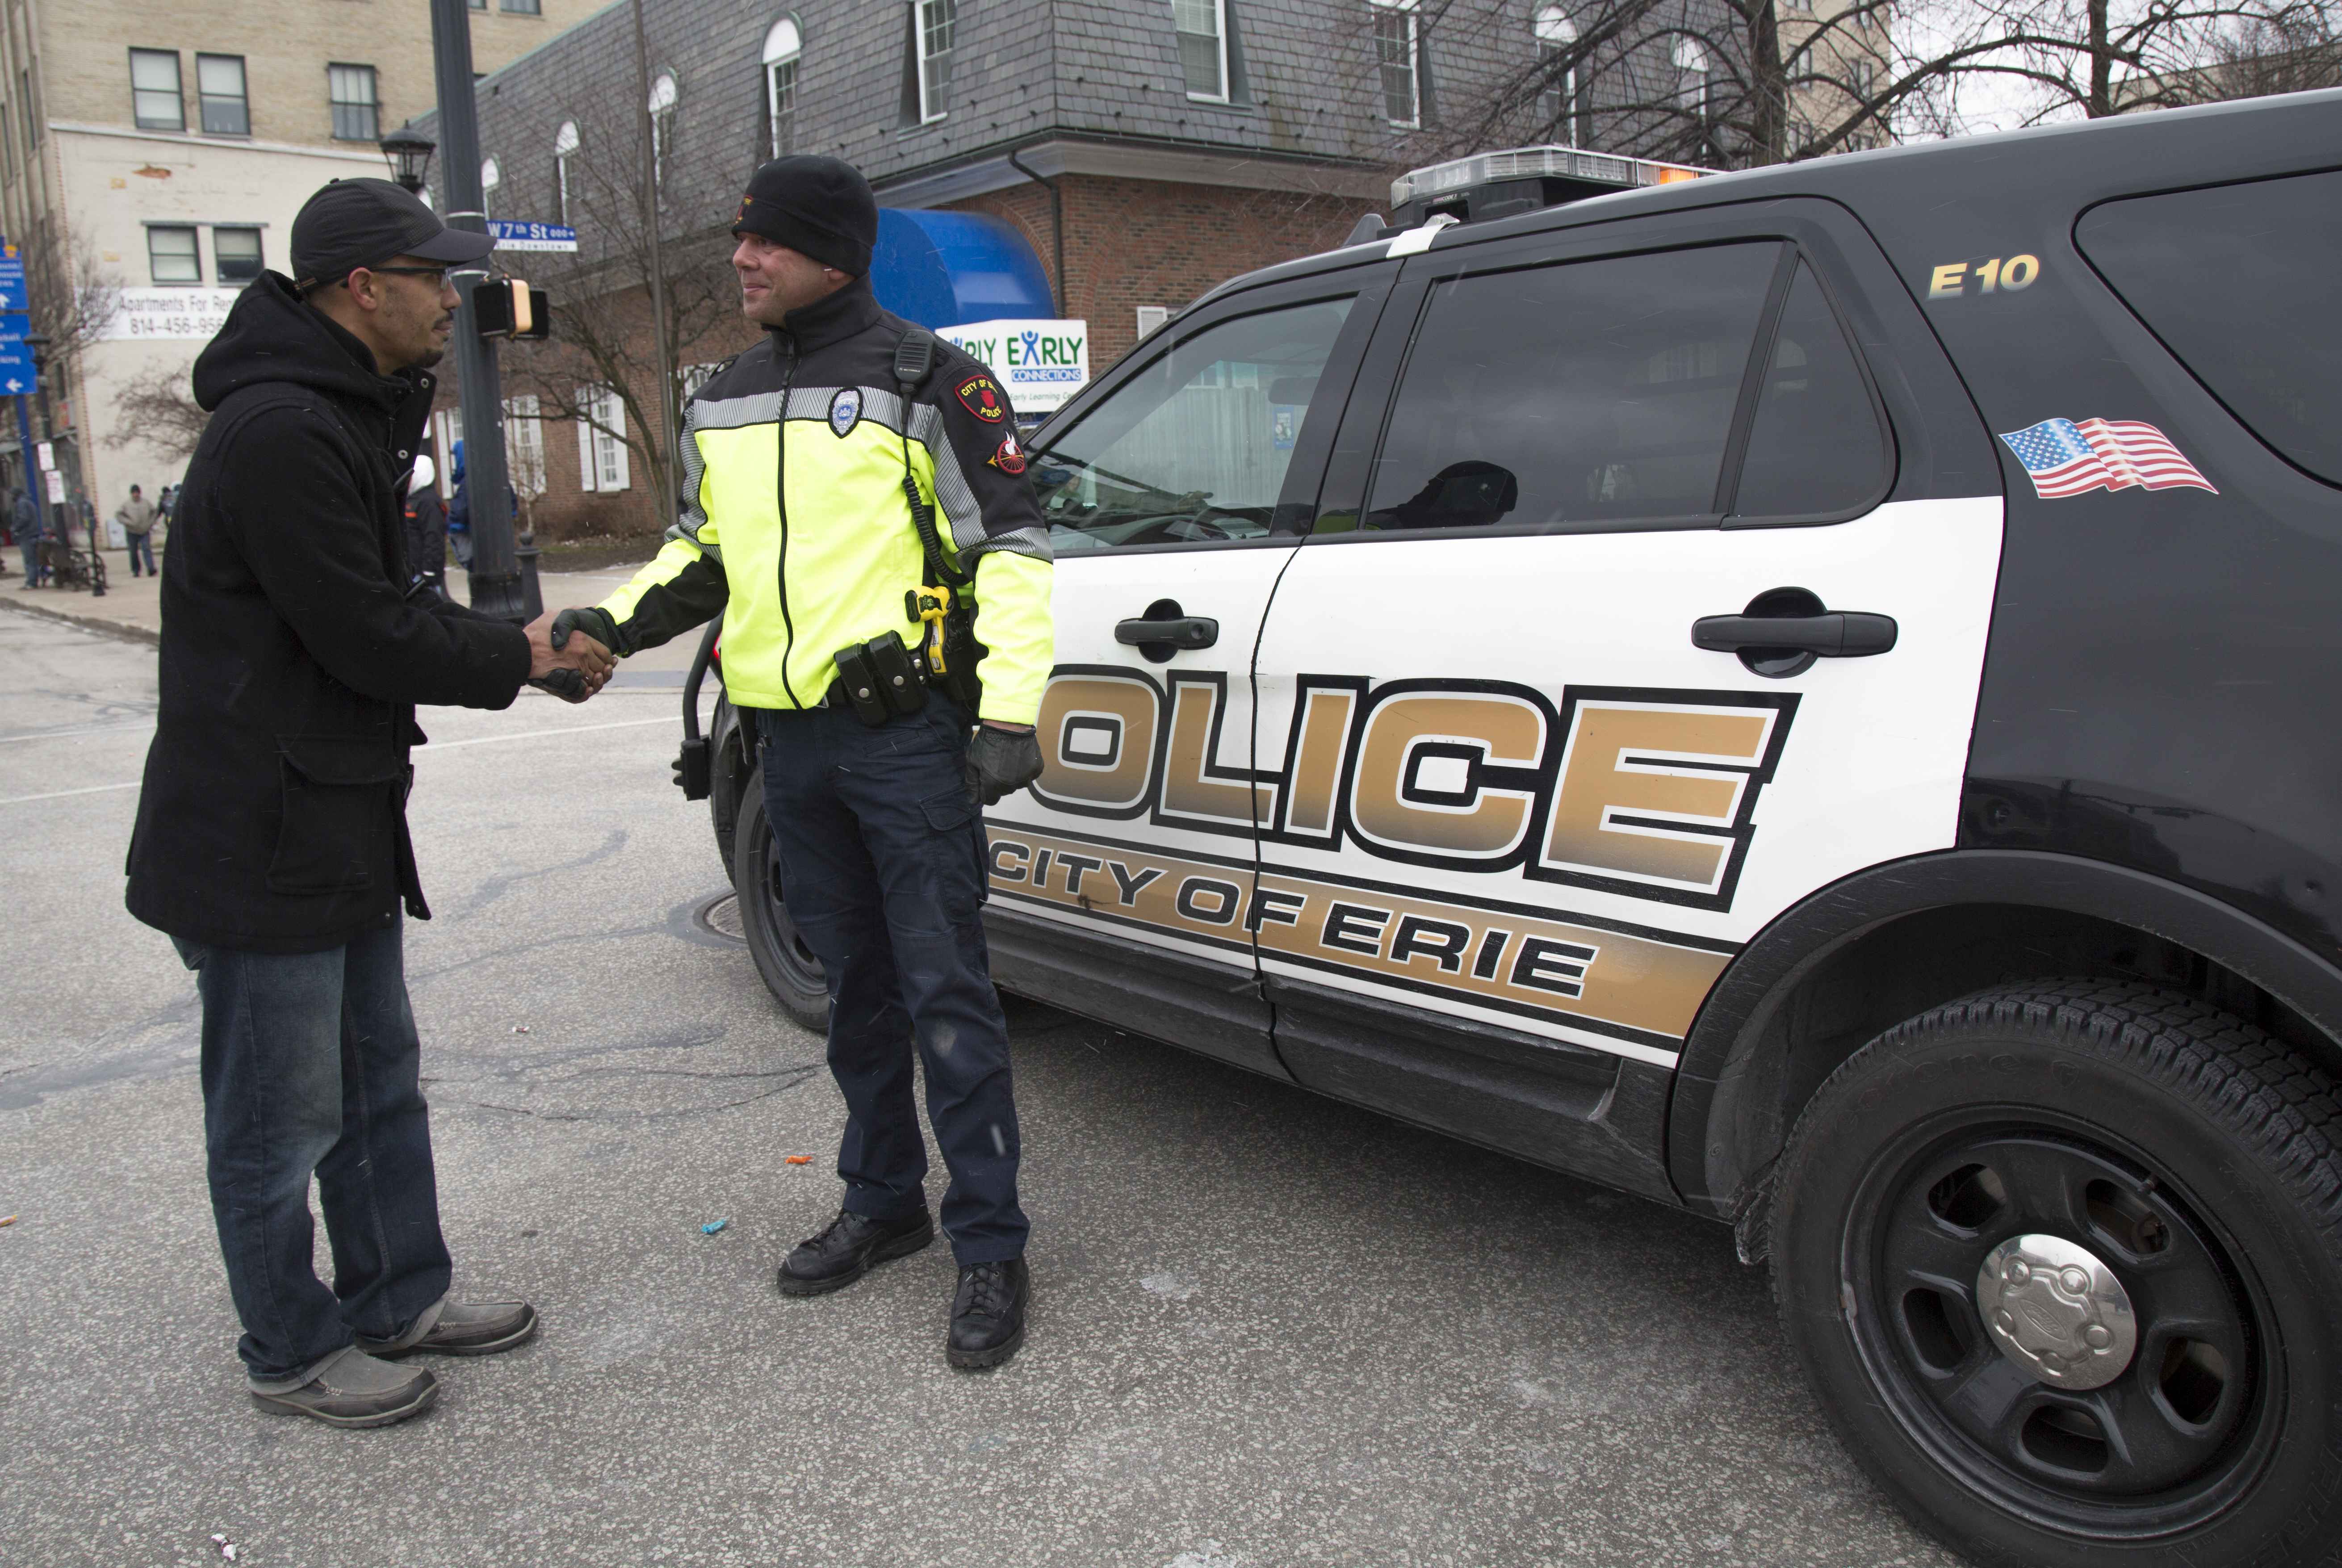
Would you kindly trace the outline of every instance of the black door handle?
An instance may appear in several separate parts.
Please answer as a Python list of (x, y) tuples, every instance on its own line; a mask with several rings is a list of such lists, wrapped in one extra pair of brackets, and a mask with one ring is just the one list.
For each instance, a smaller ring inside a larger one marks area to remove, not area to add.
[(1118, 643), (1147, 649), (1154, 647), (1192, 651), (1215, 646), (1220, 626), (1216, 619), (1203, 617), (1186, 617), (1171, 619), (1126, 619), (1117, 623), (1115, 634)]
[(1893, 618), (1882, 614), (1840, 612), (1793, 616), (1721, 615), (1698, 618), (1692, 628), (1692, 643), (1703, 650), (1736, 653), (1746, 650), (1792, 650), (1825, 657), (1868, 656), (1888, 652), (1897, 644), (1898, 625)]

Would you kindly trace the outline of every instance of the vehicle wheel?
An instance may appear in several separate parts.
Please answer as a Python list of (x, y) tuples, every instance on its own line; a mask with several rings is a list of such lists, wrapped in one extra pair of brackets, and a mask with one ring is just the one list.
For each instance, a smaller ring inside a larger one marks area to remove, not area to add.
[(763, 774), (760, 766), (750, 774), (742, 798), (734, 841), (734, 880), (747, 943), (764, 983), (788, 1013), (807, 1029), (825, 1034), (828, 1025), (828, 1004), (823, 967), (798, 934), (783, 902), (777, 855), (766, 817)]
[(2342, 1120), (2333, 1082), (2262, 1031), (2187, 996), (2139, 984), (2056, 980), (1992, 990), (1919, 1015), (1866, 1044), (1822, 1085), (1801, 1115), (1780, 1163), (1772, 1250), (1776, 1293), (1795, 1355), (1847, 1450), (1927, 1530), (1977, 1562), (2067, 1565), (2330, 1564), (2342, 1548)]

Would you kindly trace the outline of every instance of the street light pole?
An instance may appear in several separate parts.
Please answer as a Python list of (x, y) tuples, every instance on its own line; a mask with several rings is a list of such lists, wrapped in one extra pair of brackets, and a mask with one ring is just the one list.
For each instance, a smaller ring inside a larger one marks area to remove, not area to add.
[[(465, 430), (465, 477), (473, 548), (469, 570), (471, 607), (483, 613), (525, 622), (542, 613), (534, 548), (523, 554), (515, 547), (504, 440), (503, 404), (495, 345), (479, 335), (472, 305), (472, 287), (489, 276), (485, 262), (450, 275), (460, 296), (454, 335)], [(440, 216), (452, 227), (486, 233), (467, 0), (430, 0), (445, 207)]]

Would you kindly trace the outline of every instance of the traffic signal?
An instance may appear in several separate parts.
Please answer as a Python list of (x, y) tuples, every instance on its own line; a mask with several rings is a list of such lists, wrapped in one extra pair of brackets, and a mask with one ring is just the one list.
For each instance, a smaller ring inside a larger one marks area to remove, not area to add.
[(550, 336), (550, 305), (547, 292), (530, 287), (525, 280), (505, 278), (485, 281), (473, 286), (472, 300), (475, 326), (482, 338), (504, 337), (516, 341), (545, 341)]

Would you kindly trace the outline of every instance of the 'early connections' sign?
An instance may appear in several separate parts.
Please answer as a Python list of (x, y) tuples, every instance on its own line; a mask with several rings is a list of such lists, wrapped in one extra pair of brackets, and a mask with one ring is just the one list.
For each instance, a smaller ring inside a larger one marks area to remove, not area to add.
[(936, 334), (990, 368), (1009, 394), (1010, 401), (1020, 415), (1048, 413), (1064, 405), (1089, 379), (1086, 320), (1005, 319), (939, 328)]

